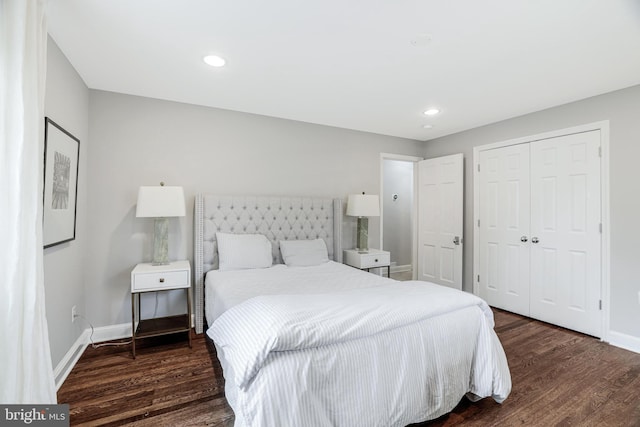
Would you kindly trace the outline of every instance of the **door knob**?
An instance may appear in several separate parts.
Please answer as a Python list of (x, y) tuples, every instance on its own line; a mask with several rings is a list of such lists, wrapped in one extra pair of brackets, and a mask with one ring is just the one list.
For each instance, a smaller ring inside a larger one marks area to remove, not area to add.
[(460, 245), (460, 238), (459, 236), (455, 236), (453, 240), (453, 243), (456, 245)]
[(536, 237), (532, 237), (531, 242), (535, 244), (537, 244), (539, 241), (540, 240)]
[(520, 241), (524, 243), (528, 241), (528, 240), (527, 236), (521, 236)]

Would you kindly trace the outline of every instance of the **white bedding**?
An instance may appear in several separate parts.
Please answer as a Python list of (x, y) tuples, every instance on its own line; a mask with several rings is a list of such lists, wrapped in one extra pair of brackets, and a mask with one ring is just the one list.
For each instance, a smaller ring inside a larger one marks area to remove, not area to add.
[[(212, 301), (208, 296), (207, 305), (217, 305), (211, 312), (209, 335), (214, 341), (224, 371), (226, 396), (236, 415), (236, 426), (400, 426), (435, 418), (450, 411), (465, 394), (474, 399), (491, 396), (499, 403), (509, 395), (511, 384), (506, 358), (493, 328), (493, 315), (484, 302), (475, 296), (424, 282), (397, 282), (334, 263), (329, 263), (318, 267), (292, 268), (280, 266), (258, 271), (227, 272), (207, 275), (207, 293), (222, 301)], [(258, 292), (265, 296), (252, 298)]]
[(205, 311), (207, 322), (209, 326), (226, 310), (250, 298), (261, 295), (296, 294), (307, 294), (373, 287), (396, 281), (358, 270), (340, 263), (330, 261), (316, 266), (302, 267), (288, 267), (283, 264), (277, 264), (270, 268), (232, 271), (226, 271), (212, 270), (207, 273), (205, 280)]

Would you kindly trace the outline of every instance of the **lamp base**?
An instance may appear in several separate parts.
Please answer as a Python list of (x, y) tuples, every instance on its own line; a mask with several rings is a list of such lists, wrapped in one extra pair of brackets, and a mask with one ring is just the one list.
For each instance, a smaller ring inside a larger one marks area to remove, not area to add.
[(357, 222), (357, 241), (356, 248), (359, 252), (364, 253), (368, 252), (368, 217), (358, 217)]
[(154, 227), (154, 249), (152, 265), (164, 265), (169, 264), (168, 255), (168, 233), (169, 219), (166, 217), (161, 217), (159, 218), (155, 218)]

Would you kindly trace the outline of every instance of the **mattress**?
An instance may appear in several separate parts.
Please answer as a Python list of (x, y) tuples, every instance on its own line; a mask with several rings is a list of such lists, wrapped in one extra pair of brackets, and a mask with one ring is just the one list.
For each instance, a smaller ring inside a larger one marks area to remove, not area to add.
[(223, 313), (230, 308), (249, 299), (260, 295), (299, 294), (308, 294), (327, 293), (344, 290), (375, 287), (390, 283), (401, 283), (396, 281), (359, 270), (334, 261), (330, 261), (316, 266), (302, 267), (288, 267), (283, 264), (278, 264), (269, 268), (231, 271), (210, 270), (206, 275), (205, 282), (205, 313), (209, 327)]

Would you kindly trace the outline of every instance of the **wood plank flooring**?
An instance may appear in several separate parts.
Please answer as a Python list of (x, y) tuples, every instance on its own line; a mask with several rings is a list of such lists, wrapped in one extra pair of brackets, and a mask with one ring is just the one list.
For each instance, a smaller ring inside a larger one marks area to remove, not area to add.
[[(597, 339), (499, 310), (494, 310), (497, 332), (505, 349), (511, 370), (513, 389), (508, 399), (501, 406), (489, 398), (473, 403), (465, 399), (449, 414), (433, 421), (416, 424), (411, 427), (463, 426), (640, 426), (640, 355), (601, 343)], [(221, 369), (213, 347), (202, 335), (194, 336), (193, 349), (188, 348), (185, 337), (178, 336), (148, 339), (137, 345), (138, 356), (134, 361), (129, 346), (118, 347), (88, 348), (59, 391), (58, 402), (70, 404), (71, 425), (198, 426), (232, 426), (233, 414), (225, 400)]]

